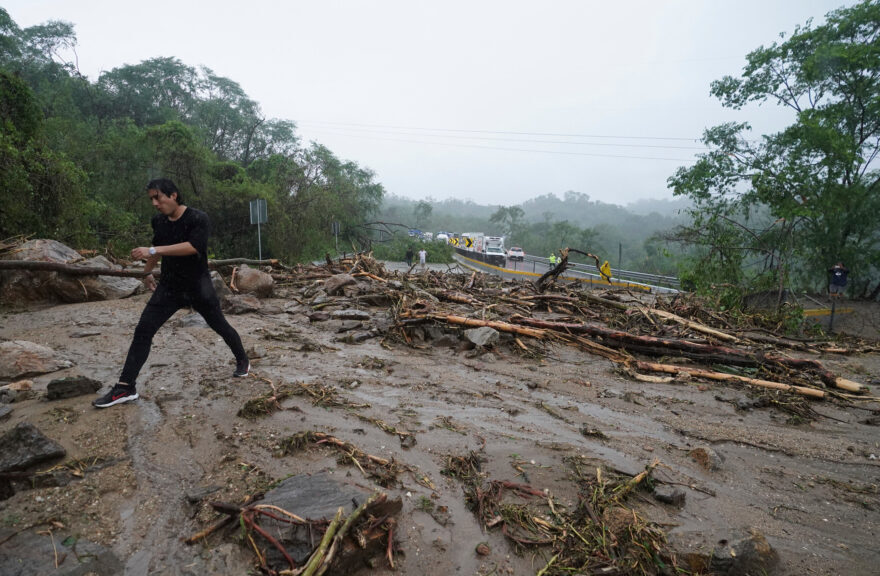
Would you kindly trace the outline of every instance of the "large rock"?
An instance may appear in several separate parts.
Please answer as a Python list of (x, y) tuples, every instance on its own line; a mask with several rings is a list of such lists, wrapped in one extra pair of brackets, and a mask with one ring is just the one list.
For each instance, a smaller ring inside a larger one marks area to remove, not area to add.
[(64, 448), (41, 433), (36, 427), (29, 423), (23, 421), (0, 438), (0, 472), (7, 472), (25, 470), (33, 466), (49, 460), (66, 456)]
[(49, 538), (41, 529), (20, 531), (4, 543), (0, 551), (0, 574), (7, 576), (40, 576), (48, 574), (55, 576), (117, 576), (125, 573), (125, 567), (121, 560), (110, 550), (101, 545), (84, 539), (77, 534), (68, 532), (64, 529), (54, 532), (53, 538)]
[(265, 298), (271, 296), (274, 286), (274, 281), (270, 274), (251, 268), (246, 265), (242, 265), (237, 271), (235, 275), (235, 285), (238, 291), (243, 294), (250, 294), (260, 298)]
[(492, 328), (484, 326), (482, 327), (466, 330), (464, 333), (466, 338), (474, 344), (481, 347), (490, 346), (498, 342), (500, 336), (499, 332)]
[[(142, 286), (141, 280), (135, 278), (108, 276), (72, 276), (60, 272), (20, 270), (2, 270), (0, 274), (0, 299), (9, 302), (61, 302), (70, 303), (124, 298), (133, 294)], [(121, 270), (120, 266), (114, 265), (101, 255), (87, 260), (74, 250), (55, 240), (39, 239), (25, 242), (7, 259), (11, 260), (52, 262), (85, 267), (92, 267)]]
[(47, 387), (47, 400), (55, 400), (69, 398), (89, 394), (93, 394), (102, 388), (102, 383), (84, 376), (71, 376), (50, 381)]
[(222, 302), (225, 298), (229, 297), (232, 293), (222, 277), (217, 271), (211, 271), (210, 274), (211, 281), (217, 296)]
[(324, 283), (324, 291), (329, 295), (338, 295), (344, 287), (356, 283), (356, 279), (352, 276), (348, 274), (338, 274), (326, 279)]
[(226, 313), (230, 315), (236, 315), (259, 311), (261, 308), (261, 303), (255, 296), (242, 294), (240, 295), (233, 295), (226, 298), (223, 302), (223, 308)]
[(749, 537), (724, 546), (718, 546), (714, 551), (710, 561), (709, 569), (711, 573), (720, 576), (732, 576), (773, 575), (779, 563), (778, 553), (771, 547), (762, 533), (753, 528)]
[(0, 380), (10, 380), (28, 375), (44, 374), (71, 367), (72, 362), (57, 355), (55, 351), (47, 347), (29, 341), (18, 340), (12, 341), (0, 342)]

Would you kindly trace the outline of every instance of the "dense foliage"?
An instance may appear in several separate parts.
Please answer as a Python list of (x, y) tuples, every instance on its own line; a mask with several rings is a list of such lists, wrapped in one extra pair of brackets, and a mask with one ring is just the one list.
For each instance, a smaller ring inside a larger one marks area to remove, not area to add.
[(880, 268), (880, 172), (876, 163), (880, 147), (880, 1), (868, 0), (829, 13), (824, 24), (814, 28), (810, 21), (783, 41), (751, 51), (741, 77), (726, 77), (713, 83), (711, 90), (726, 108), (739, 109), (751, 102), (773, 102), (792, 111), (793, 123), (785, 129), (756, 141), (748, 138), (749, 123), (731, 123), (707, 129), (703, 141), (713, 149), (691, 167), (679, 169), (669, 182), (676, 195), (684, 195), (694, 201), (693, 225), (681, 230), (678, 239), (702, 247), (688, 274), (706, 290), (713, 286), (823, 288), (827, 282), (827, 268), (841, 260), (851, 269), (853, 294), (877, 296), (880, 288), (875, 279)]
[(147, 181), (160, 175), (176, 180), (186, 204), (208, 211), (214, 224), (211, 248), (217, 256), (257, 257), (257, 230), (250, 224), (249, 201), (260, 198), (267, 200), (269, 222), (262, 226), (263, 255), (292, 261), (318, 257), (335, 246), (330, 223), (340, 222), (340, 245), (365, 247), (370, 241), (362, 226), (380, 206), (384, 192), (371, 171), (340, 159), (320, 144), (301, 145), (292, 122), (267, 118), (235, 81), (215, 75), (208, 67), (193, 68), (174, 58), (156, 58), (110, 70), (92, 83), (62, 56), (77, 43), (72, 25), (61, 21), (20, 29), (2, 7), (0, 12), (0, 238), (21, 235), (58, 238), (78, 247), (105, 247), (123, 254), (129, 247), (149, 242), (149, 217), (154, 213), (143, 187)]

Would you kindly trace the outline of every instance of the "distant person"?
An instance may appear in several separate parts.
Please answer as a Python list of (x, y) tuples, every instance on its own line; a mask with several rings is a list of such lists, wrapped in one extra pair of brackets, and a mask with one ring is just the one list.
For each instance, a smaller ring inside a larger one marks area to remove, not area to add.
[(424, 270), (426, 269), (426, 258), (427, 254), (426, 250), (423, 248), (418, 252), (419, 260), (419, 264), (421, 269)]
[(410, 246), (407, 250), (405, 254), (405, 261), (408, 268), (412, 266), (412, 262), (414, 254), (412, 247)]
[(828, 270), (830, 277), (829, 293), (831, 298), (839, 298), (844, 292), (846, 287), (848, 274), (849, 270), (844, 266), (842, 262), (837, 262), (833, 267)]
[[(235, 356), (236, 362), (233, 377), (246, 377), (251, 367), (239, 335), (224, 317), (209, 274), (207, 259), (207, 246), (210, 224), (208, 216), (202, 211), (185, 206), (176, 185), (169, 179), (156, 179), (149, 182), (146, 188), (153, 205), (159, 213), (152, 218), (153, 237), (151, 247), (137, 247), (130, 252), (134, 260), (146, 260), (144, 285), (154, 292), (143, 311), (136, 328), (119, 380), (107, 394), (93, 402), (94, 407), (103, 408), (138, 399), (136, 379), (149, 354), (153, 338), (161, 326), (178, 310), (185, 307), (191, 307), (203, 316), (209, 326), (222, 337)], [(150, 272), (161, 259), (161, 276), (158, 284)], [(176, 347), (172, 346), (175, 361), (181, 357)]]
[(557, 260), (555, 253), (551, 253), (549, 257), (549, 260), (551, 267), (555, 267)]

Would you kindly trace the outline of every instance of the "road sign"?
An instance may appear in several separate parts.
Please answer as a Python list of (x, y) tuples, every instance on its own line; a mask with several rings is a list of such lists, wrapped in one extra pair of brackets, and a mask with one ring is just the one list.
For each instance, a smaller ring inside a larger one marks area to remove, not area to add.
[(468, 248), (472, 248), (473, 246), (473, 239), (469, 237), (465, 239), (465, 246)]
[(263, 224), (267, 223), (267, 204), (265, 199), (250, 200), (250, 224)]
[(267, 204), (265, 199), (256, 199), (250, 201), (250, 224), (256, 224), (258, 229), (258, 259), (262, 261), (260, 224), (264, 224), (267, 223)]
[(451, 245), (456, 246), (456, 247), (459, 246), (459, 239), (457, 238), (451, 238), (449, 241)]

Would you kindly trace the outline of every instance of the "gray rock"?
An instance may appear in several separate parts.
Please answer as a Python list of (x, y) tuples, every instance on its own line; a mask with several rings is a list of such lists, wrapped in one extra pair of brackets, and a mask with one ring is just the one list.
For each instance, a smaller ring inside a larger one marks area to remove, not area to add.
[(739, 540), (733, 543), (716, 547), (711, 558), (709, 568), (711, 573), (721, 576), (735, 576), (772, 575), (779, 563), (779, 558), (778, 554), (767, 541), (763, 534), (756, 529), (752, 529), (750, 537)]
[(100, 331), (92, 330), (83, 330), (79, 331), (75, 331), (69, 334), (70, 338), (82, 338), (99, 335), (102, 333)]
[(23, 421), (9, 431), (0, 438), (0, 472), (23, 470), (45, 461), (65, 456), (66, 452), (63, 447), (45, 436), (33, 425)]
[(345, 309), (331, 312), (331, 316), (333, 319), (346, 320), (352, 320), (367, 321), (371, 318), (369, 313), (363, 310), (351, 309)]
[(259, 311), (261, 307), (261, 303), (255, 296), (241, 294), (231, 296), (226, 299), (223, 304), (226, 314), (234, 315), (242, 314)]
[(498, 342), (500, 336), (499, 332), (492, 328), (486, 326), (477, 328), (465, 330), (464, 334), (466, 338), (477, 346), (491, 346)]
[(362, 327), (363, 323), (359, 321), (355, 320), (344, 320), (340, 321), (338, 327), (336, 327), (336, 333), (342, 333), (357, 329)]
[(235, 275), (235, 286), (241, 294), (249, 294), (261, 298), (265, 298), (271, 296), (274, 286), (274, 280), (271, 275), (256, 269), (251, 268), (246, 265), (242, 265), (237, 271)]
[[(125, 567), (113, 552), (99, 544), (78, 538), (73, 534), (57, 531), (51, 539), (35, 530), (26, 530), (15, 534), (0, 550), (0, 574), (7, 576), (41, 576), (47, 574), (58, 576), (116, 576), (125, 573)], [(60, 565), (54, 566), (57, 558)]]
[(102, 383), (84, 376), (72, 376), (63, 378), (51, 380), (47, 386), (47, 400), (55, 400), (74, 397), (89, 394), (93, 394), (102, 388)]
[(326, 312), (321, 311), (317, 311), (308, 315), (309, 320), (312, 322), (318, 322), (325, 321), (330, 319), (330, 315)]
[[(339, 507), (343, 507), (346, 515), (351, 513), (357, 506), (369, 497), (369, 493), (362, 489), (336, 481), (334, 477), (326, 473), (319, 473), (311, 476), (303, 475), (290, 477), (266, 494), (261, 504), (274, 505), (307, 519), (332, 519)], [(313, 550), (307, 542), (294, 542), (292, 547), (288, 545), (287, 550), (293, 554), (294, 560), (301, 564)]]
[(325, 280), (324, 287), (325, 292), (329, 295), (336, 295), (340, 294), (345, 286), (351, 285), (356, 283), (356, 279), (352, 276), (348, 274), (337, 274)]
[(678, 507), (683, 507), (686, 500), (686, 494), (681, 490), (675, 487), (664, 485), (659, 485), (654, 488), (653, 497), (660, 502), (672, 505)]
[(210, 276), (212, 284), (218, 297), (221, 301), (233, 294), (222, 277), (217, 271), (211, 271)]
[(71, 367), (73, 363), (58, 356), (55, 351), (47, 347), (31, 342), (20, 340), (8, 341), (0, 343), (0, 380), (10, 380), (28, 375), (44, 374)]
[(714, 471), (719, 469), (723, 463), (723, 459), (713, 448), (706, 446), (702, 446), (691, 450), (688, 454), (692, 459), (705, 469), (710, 471)]
[(12, 413), (13, 409), (12, 407), (5, 404), (0, 404), (0, 421), (4, 420)]
[(326, 293), (320, 290), (311, 301), (311, 305), (315, 306), (326, 303), (330, 301), (330, 299)]

